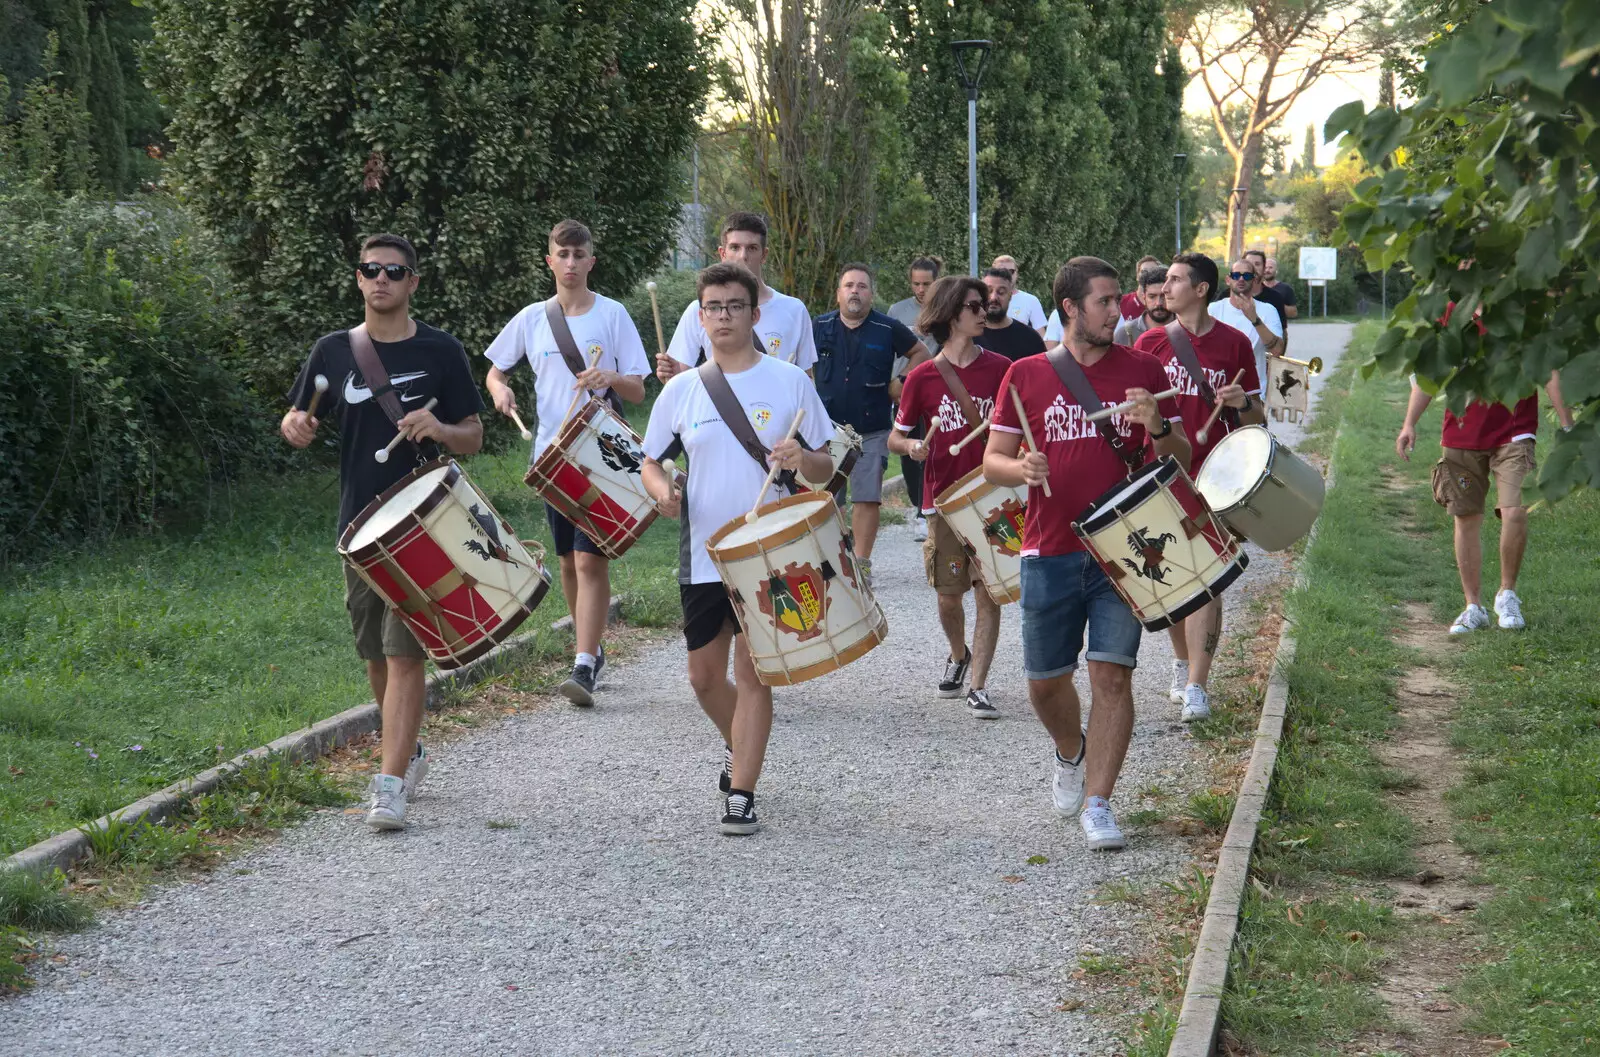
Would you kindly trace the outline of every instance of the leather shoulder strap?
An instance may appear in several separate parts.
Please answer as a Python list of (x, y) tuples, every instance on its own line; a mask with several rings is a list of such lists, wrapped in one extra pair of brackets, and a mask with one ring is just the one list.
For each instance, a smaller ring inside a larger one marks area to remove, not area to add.
[[(544, 303), (546, 320), (565, 364), (575, 377), (584, 372), (589, 366), (577, 348), (576, 344), (557, 298), (552, 297)], [(622, 401), (614, 390), (608, 390), (603, 399), (619, 416), (626, 417)]]
[(751, 333), (753, 346), (756, 351), (764, 355), (768, 355), (766, 347), (763, 344), (760, 337), (752, 327)]
[[(1174, 318), (1163, 329), (1177, 359), (1195, 382), (1201, 399), (1207, 404), (1216, 405), (1216, 395), (1199, 360), (1189, 335), (1178, 320)], [(1226, 407), (1222, 416), (1230, 428), (1238, 428), (1237, 410)]]
[[(697, 368), (697, 372), (719, 416), (735, 438), (765, 473), (769, 468), (768, 457), (770, 450), (759, 439), (745, 411), (720, 368), (714, 360), (708, 358)], [(791, 473), (784, 471), (779, 474), (779, 480), (792, 494), (798, 490)]]
[(982, 419), (970, 394), (960, 379), (953, 365), (943, 355), (942, 351), (931, 359), (947, 387), (958, 400), (969, 429), (976, 428)]
[[(1092, 414), (1104, 408), (1081, 366), (1063, 343), (1047, 351), (1046, 356), (1061, 381), (1086, 413)], [(1130, 449), (1107, 418), (1094, 422), (1097, 430), (1130, 469), (1135, 471), (1144, 465), (1143, 452)]]
[(348, 335), (354, 360), (379, 407), (397, 428), (404, 411), (364, 323), (348, 330)]

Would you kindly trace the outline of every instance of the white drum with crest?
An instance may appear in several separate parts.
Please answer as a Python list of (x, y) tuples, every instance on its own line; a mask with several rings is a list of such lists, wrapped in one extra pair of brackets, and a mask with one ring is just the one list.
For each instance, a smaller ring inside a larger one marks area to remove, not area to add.
[(962, 541), (967, 553), (977, 565), (986, 590), (995, 603), (1002, 605), (1020, 600), (1021, 551), (1027, 504), (1026, 493), (1020, 489), (992, 484), (985, 480), (980, 465), (935, 497), (934, 505), (949, 526)]

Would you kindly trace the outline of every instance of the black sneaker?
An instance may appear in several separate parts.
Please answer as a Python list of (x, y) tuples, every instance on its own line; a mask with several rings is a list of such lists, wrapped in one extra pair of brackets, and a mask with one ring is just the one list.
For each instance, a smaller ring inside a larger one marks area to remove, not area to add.
[(575, 665), (570, 676), (559, 688), (560, 693), (572, 703), (580, 707), (592, 707), (594, 703), (593, 695), (596, 683), (596, 673), (594, 668), (586, 664)]
[(973, 689), (968, 692), (966, 701), (969, 711), (976, 719), (998, 719), (1000, 714), (989, 701), (986, 690), (980, 689)]
[(964, 658), (958, 662), (953, 660), (948, 660), (942, 681), (937, 685), (940, 698), (954, 698), (961, 697), (963, 688), (971, 661), (970, 648), (965, 651)]
[(597, 682), (606, 664), (606, 657), (604, 651), (603, 644), (597, 648), (597, 659), (594, 668), (594, 679)]
[(727, 794), (731, 787), (731, 771), (733, 760), (733, 754), (731, 746), (725, 745), (724, 759), (723, 766), (718, 779), (718, 787), (720, 792)]
[(731, 790), (726, 799), (725, 813), (720, 824), (720, 832), (725, 835), (748, 835), (756, 833), (761, 828), (754, 809), (754, 793), (738, 790)]

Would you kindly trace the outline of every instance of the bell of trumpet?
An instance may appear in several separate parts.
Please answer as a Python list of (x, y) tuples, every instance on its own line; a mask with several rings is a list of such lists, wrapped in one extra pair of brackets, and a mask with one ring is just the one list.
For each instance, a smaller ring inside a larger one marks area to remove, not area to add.
[(1310, 375), (1317, 375), (1321, 373), (1323, 366), (1323, 359), (1319, 356), (1314, 356), (1308, 361), (1299, 360), (1286, 357), (1276, 357), (1288, 363), (1306, 367)]

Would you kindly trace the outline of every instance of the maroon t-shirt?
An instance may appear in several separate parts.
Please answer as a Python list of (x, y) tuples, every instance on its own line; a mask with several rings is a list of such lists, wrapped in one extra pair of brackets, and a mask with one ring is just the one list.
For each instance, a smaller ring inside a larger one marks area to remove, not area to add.
[(1122, 296), (1120, 303), (1120, 314), (1123, 319), (1130, 319), (1137, 318), (1144, 313), (1145, 307), (1142, 303), (1137, 292), (1130, 292)]
[[(934, 500), (946, 489), (982, 463), (986, 440), (981, 436), (964, 446), (957, 455), (950, 455), (950, 446), (971, 432), (959, 402), (946, 384), (935, 363), (930, 359), (914, 367), (905, 380), (895, 421), (895, 428), (904, 432), (913, 431), (919, 422), (926, 423), (929, 455), (924, 463), (923, 514), (935, 513)], [(996, 352), (980, 349), (978, 357), (965, 367), (955, 367), (955, 373), (970, 395), (981, 419), (988, 419), (992, 414), (1001, 383), (1012, 362)]]
[[(1458, 417), (1451, 411), (1445, 410), (1441, 442), (1444, 447), (1464, 450), (1492, 450), (1517, 440), (1536, 438), (1539, 402), (1536, 393), (1520, 400), (1513, 408), (1476, 400), (1469, 403), (1463, 415)], [(1455, 306), (1453, 302), (1448, 305), (1440, 321), (1441, 326), (1447, 325)], [(1480, 337), (1487, 332), (1480, 320), (1473, 320)]]
[[(1192, 447), (1189, 471), (1191, 477), (1197, 476), (1206, 458), (1229, 431), (1225, 416), (1220, 416), (1208, 432), (1206, 444), (1199, 443), (1197, 434), (1215, 407), (1201, 398), (1198, 386), (1172, 349), (1164, 327), (1154, 327), (1137, 338), (1135, 348), (1155, 356), (1162, 364), (1171, 387), (1181, 389), (1177, 400)], [(1201, 367), (1213, 392), (1228, 384), (1242, 371), (1240, 383), (1246, 391), (1259, 401), (1262, 389), (1250, 340), (1233, 327), (1212, 320), (1210, 329), (1203, 335), (1189, 335)]]

